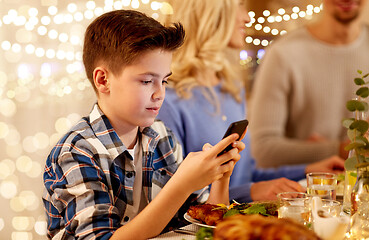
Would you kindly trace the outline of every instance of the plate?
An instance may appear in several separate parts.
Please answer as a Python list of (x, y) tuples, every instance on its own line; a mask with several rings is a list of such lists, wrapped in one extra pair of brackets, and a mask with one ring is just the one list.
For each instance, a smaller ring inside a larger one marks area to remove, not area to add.
[(204, 224), (188, 215), (187, 212), (184, 215), (184, 219), (193, 224), (197, 225), (201, 227), (214, 228), (216, 227), (214, 226), (212, 226)]
[(302, 186), (302, 187), (307, 188), (307, 180), (306, 179), (302, 179), (297, 182)]
[[(339, 183), (338, 182), (337, 187), (336, 196), (340, 196), (343, 197), (343, 193), (344, 181), (343, 181)], [(302, 187), (307, 188), (307, 180), (305, 179), (301, 179), (303, 180), (299, 180), (298, 182)]]

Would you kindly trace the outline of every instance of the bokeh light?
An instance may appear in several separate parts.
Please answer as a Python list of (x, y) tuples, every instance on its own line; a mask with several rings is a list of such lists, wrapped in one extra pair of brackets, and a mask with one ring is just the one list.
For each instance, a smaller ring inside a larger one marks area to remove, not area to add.
[(17, 188), (16, 184), (12, 181), (2, 181), (0, 184), (0, 193), (4, 198), (9, 199), (14, 198), (17, 193)]
[[(0, 4), (4, 13), (0, 19), (0, 31), (4, 33), (8, 31), (0, 41), (0, 48), (3, 58), (3, 63), (0, 68), (0, 200), (7, 212), (1, 212), (10, 216), (1, 216), (0, 223), (1, 238), (18, 240), (37, 239), (41, 236), (46, 237), (46, 223), (41, 199), (42, 189), (41, 179), (46, 158), (51, 149), (64, 133), (90, 111), (92, 105), (96, 100), (91, 84), (86, 78), (82, 61), (82, 47), (85, 28), (91, 20), (107, 11), (124, 8), (141, 10), (144, 5), (148, 14), (156, 14), (157, 18), (164, 12), (170, 13), (170, 7), (156, 2), (157, 10), (151, 9), (151, 0), (138, 0), (126, 1), (108, 0), (100, 2), (94, 1), (78, 1), (67, 3), (50, 0), (43, 0), (39, 6), (9, 1), (5, 2), (0, 0)], [(8, 232), (4, 233), (5, 225)]]
[(21, 216), (17, 216), (12, 219), (12, 224), (14, 229), (18, 231), (24, 231), (31, 230), (33, 228), (34, 224), (34, 219), (31, 217)]
[(0, 217), (0, 233), (2, 231), (5, 225), (4, 220), (4, 219)]
[(46, 235), (47, 223), (46, 221), (36, 221), (34, 228), (36, 233), (39, 235), (44, 236)]

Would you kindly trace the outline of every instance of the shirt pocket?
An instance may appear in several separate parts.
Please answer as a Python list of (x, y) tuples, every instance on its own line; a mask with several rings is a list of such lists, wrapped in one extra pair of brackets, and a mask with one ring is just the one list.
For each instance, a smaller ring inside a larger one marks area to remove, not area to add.
[(178, 168), (178, 164), (176, 163), (172, 163), (172, 164), (155, 169), (155, 166), (154, 168), (152, 180), (152, 198), (154, 198), (164, 186), (170, 179), (174, 174)]

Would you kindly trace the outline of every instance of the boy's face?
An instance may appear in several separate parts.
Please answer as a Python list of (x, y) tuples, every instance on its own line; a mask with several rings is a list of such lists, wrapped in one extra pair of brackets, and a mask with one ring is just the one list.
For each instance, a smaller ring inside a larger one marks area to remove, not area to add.
[(113, 124), (114, 128), (119, 128), (124, 126), (130, 128), (139, 126), (144, 127), (150, 126), (156, 117), (163, 102), (165, 95), (165, 90), (167, 79), (171, 73), (170, 67), (172, 58), (172, 52), (156, 49), (158, 50), (150, 50), (137, 58), (133, 64), (124, 67), (120, 75), (109, 75), (109, 92), (106, 96), (104, 113), (109, 112), (108, 117)]

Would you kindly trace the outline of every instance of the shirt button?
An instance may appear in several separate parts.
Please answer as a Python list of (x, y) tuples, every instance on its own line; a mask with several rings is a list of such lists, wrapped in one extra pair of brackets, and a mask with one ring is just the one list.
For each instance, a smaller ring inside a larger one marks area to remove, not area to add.
[(133, 173), (132, 172), (128, 172), (127, 174), (126, 172), (126, 177), (129, 178), (133, 177)]
[(167, 175), (166, 174), (166, 171), (165, 170), (161, 170), (160, 174), (163, 176)]
[(124, 217), (124, 222), (128, 222), (129, 221), (129, 217), (127, 216)]

